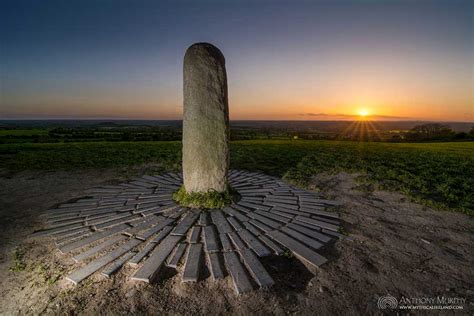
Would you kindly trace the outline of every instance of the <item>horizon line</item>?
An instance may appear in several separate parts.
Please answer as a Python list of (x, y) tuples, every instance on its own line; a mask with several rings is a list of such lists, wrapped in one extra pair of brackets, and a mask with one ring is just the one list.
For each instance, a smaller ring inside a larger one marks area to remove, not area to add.
[[(371, 119), (365, 118), (360, 120), (356, 119), (328, 119), (324, 120), (298, 119), (229, 119), (230, 122), (240, 121), (257, 122), (342, 122), (365, 121), (388, 122), (429, 122), (452, 123), (469, 123), (474, 124), (474, 121), (450, 120), (417, 119)], [(66, 118), (0, 118), (0, 122), (3, 121), (183, 121), (183, 119), (153, 119), (145, 118), (147, 119), (133, 118), (74, 118), (68, 117)]]

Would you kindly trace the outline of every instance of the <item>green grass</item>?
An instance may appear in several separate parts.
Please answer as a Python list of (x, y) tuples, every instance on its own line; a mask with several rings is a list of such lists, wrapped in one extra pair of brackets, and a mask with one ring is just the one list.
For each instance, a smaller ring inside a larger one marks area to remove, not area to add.
[(188, 193), (183, 185), (179, 190), (173, 194), (173, 199), (181, 205), (184, 206), (193, 208), (216, 209), (221, 209), (228, 205), (232, 203), (232, 196), (230, 190), (225, 192), (210, 191), (203, 193), (194, 192)]
[(15, 272), (19, 272), (24, 271), (26, 267), (26, 263), (24, 261), (24, 251), (18, 248), (15, 248), (12, 253), (11, 255), (12, 259), (12, 263), (9, 269), (10, 271)]
[(44, 135), (48, 135), (48, 130), (44, 129), (12, 129), (10, 130), (0, 130), (0, 137), (3, 136), (25, 136)]
[[(376, 143), (340, 141), (281, 141), (256, 140), (231, 142), (231, 168), (262, 171), (268, 174), (283, 177), (289, 181), (304, 186), (308, 184), (312, 176), (323, 171), (328, 172), (346, 171), (363, 173), (362, 180), (377, 184), (383, 189), (399, 191), (407, 194), (416, 200), (435, 207), (473, 214), (474, 204), (474, 142), (436, 143)], [(100, 142), (94, 143), (22, 144), (8, 144), (0, 145), (0, 166), (12, 171), (31, 170), (64, 170), (94, 168), (109, 168), (138, 165), (146, 163), (158, 163), (170, 170), (179, 170), (181, 161), (181, 142)]]

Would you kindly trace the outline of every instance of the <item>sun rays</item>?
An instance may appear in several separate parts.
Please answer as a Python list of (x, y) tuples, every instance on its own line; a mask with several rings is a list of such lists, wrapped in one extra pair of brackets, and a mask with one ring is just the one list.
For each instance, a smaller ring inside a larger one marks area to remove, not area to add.
[(378, 141), (382, 139), (381, 135), (377, 127), (377, 123), (370, 120), (370, 111), (366, 108), (362, 108), (357, 111), (358, 115), (356, 120), (352, 121), (339, 135), (337, 138), (338, 140), (346, 139), (362, 141)]

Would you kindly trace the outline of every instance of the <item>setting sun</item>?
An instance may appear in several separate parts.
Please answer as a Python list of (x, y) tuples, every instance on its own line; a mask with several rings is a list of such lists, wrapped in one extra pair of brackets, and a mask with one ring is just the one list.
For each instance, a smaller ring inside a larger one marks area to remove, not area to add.
[(366, 109), (361, 109), (358, 111), (358, 115), (362, 117), (365, 117), (369, 115), (369, 111)]

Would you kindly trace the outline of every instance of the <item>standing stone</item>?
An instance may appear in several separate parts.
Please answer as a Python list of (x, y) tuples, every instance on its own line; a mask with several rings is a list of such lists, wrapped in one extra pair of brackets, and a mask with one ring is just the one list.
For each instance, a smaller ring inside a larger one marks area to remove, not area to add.
[(209, 43), (196, 43), (187, 49), (184, 59), (184, 106), (183, 129), (183, 170), (184, 186), (187, 192), (207, 192), (212, 190), (223, 192), (227, 190), (227, 174), (229, 166), (229, 121), (227, 79), (225, 65), (225, 58), (218, 48)]

